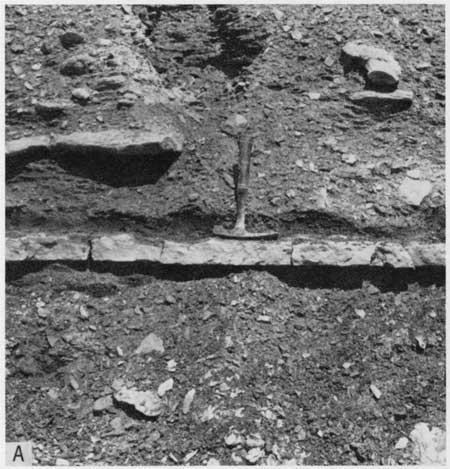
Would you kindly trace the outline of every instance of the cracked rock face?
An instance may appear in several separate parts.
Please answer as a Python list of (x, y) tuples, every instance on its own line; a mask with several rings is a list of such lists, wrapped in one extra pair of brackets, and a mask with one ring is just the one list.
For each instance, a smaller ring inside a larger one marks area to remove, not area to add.
[(161, 258), (162, 263), (187, 265), (188, 264), (253, 265), (290, 265), (292, 247), (290, 242), (265, 242), (243, 241), (225, 241), (213, 238), (202, 242), (189, 244), (166, 241), (164, 247)]
[(445, 243), (432, 244), (412, 243), (403, 246), (397, 243), (378, 243), (347, 241), (308, 241), (300, 242), (288, 239), (273, 242), (265, 241), (249, 241), (225, 240), (214, 238), (195, 243), (166, 241), (156, 239), (142, 241), (131, 235), (124, 233), (90, 238), (86, 235), (68, 235), (54, 236), (41, 233), (14, 238), (8, 237), (6, 241), (6, 261), (38, 260), (47, 261), (87, 260), (89, 251), (93, 262), (149, 262), (170, 265), (206, 265), (279, 266), (333, 266), (342, 267), (359, 266), (406, 268), (411, 268), (424, 266), (445, 265)]
[(320, 265), (351, 266), (364, 265), (379, 266), (390, 265), (394, 267), (414, 267), (411, 258), (401, 245), (393, 243), (389, 243), (377, 245), (373, 243), (363, 242), (337, 242), (329, 241), (327, 242), (308, 242), (294, 245), (292, 257), (293, 261), (293, 265)]
[(87, 241), (75, 236), (54, 236), (43, 233), (39, 234), (29, 235), (19, 238), (7, 238), (5, 254), (8, 261), (22, 261), (26, 260), (53, 261), (86, 261), (88, 257), (89, 247)]
[(413, 261), (415, 266), (438, 265), (445, 265), (445, 243), (428, 244), (418, 243), (410, 243), (407, 247), (408, 252)]
[(125, 262), (140, 261), (159, 262), (162, 249), (162, 242), (160, 246), (155, 244), (145, 243), (139, 243), (133, 236), (126, 234), (121, 234), (113, 236), (105, 236), (92, 240), (92, 258), (96, 261), (106, 261)]

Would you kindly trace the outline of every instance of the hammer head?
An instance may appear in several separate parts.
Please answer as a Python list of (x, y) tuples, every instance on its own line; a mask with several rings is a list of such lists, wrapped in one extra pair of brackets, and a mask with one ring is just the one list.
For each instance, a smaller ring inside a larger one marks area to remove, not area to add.
[(215, 226), (213, 229), (213, 233), (217, 236), (224, 238), (236, 239), (249, 240), (255, 240), (259, 239), (266, 240), (272, 240), (278, 238), (278, 233), (274, 231), (261, 232), (255, 233), (249, 232), (245, 229), (238, 227), (234, 227), (230, 229), (227, 229), (221, 226)]

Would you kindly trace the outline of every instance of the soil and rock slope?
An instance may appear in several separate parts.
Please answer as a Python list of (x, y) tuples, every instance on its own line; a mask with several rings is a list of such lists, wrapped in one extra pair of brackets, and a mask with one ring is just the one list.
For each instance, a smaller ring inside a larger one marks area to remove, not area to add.
[[(184, 133), (184, 152), (153, 184), (130, 184), (129, 177), (112, 185), (101, 182), (102, 167), (90, 169), (90, 177), (83, 177), (84, 164), (62, 166), (48, 160), (36, 161), (19, 174), (13, 171), (7, 186), (7, 229), (120, 231), (124, 229), (175, 236), (198, 236), (209, 234), (214, 222), (233, 215), (231, 167), (237, 147), (226, 122), (237, 114), (247, 119), (256, 138), (250, 222), (279, 228), (284, 233), (302, 231), (319, 235), (333, 233), (363, 236), (415, 237), (427, 240), (442, 240), (444, 235), (444, 63), (443, 8), (438, 6), (382, 6), (290, 7), (248, 6), (239, 8), (235, 19), (221, 16), (205, 6), (145, 8), (95, 7), (30, 6), (7, 9), (6, 86), (7, 140), (28, 136), (114, 129), (151, 129), (155, 123)], [(403, 70), (399, 87), (414, 91), (414, 103), (407, 111), (382, 113), (355, 105), (347, 97), (364, 88), (364, 79), (354, 71), (345, 75), (339, 59), (342, 47), (349, 40), (365, 39), (394, 53)], [(399, 188), (406, 177), (431, 182), (432, 188), (418, 206), (405, 201)], [(64, 100), (59, 116), (36, 113), (36, 103)], [(58, 37), (74, 30), (84, 41), (65, 48)], [(71, 99), (73, 91), (82, 88), (89, 96), (88, 100)], [(71, 73), (63, 72), (72, 61)]]
[[(6, 230), (11, 246), (19, 245), (17, 258), (7, 257), (6, 363), (6, 436), (9, 441), (34, 440), (36, 464), (407, 464), (444, 458), (438, 432), (445, 428), (445, 298), (443, 258), (417, 269), (417, 263), (396, 265), (386, 261), (365, 268), (334, 266), (321, 257), (320, 268), (247, 266), (159, 265), (155, 263), (112, 262), (91, 241), (103, 236), (106, 244), (125, 233), (143, 241), (191, 243), (210, 237), (213, 225), (232, 220), (234, 211), (232, 167), (237, 153), (236, 135), (246, 125), (255, 138), (248, 227), (279, 230), (282, 239), (338, 240), (382, 246), (441, 245), (445, 241), (444, 170), (445, 94), (444, 9), (443, 5), (153, 6), (33, 5), (6, 7)], [(372, 90), (362, 69), (348, 67), (340, 54), (349, 41), (362, 41), (390, 52), (401, 67), (397, 90)], [(436, 451), (418, 451), (421, 422), (435, 430)], [(73, 245), (51, 239), (83, 238), (80, 257), (71, 258)], [(35, 236), (47, 236), (36, 251), (50, 253), (45, 259), (31, 256)], [(135, 394), (146, 402), (133, 405)]]

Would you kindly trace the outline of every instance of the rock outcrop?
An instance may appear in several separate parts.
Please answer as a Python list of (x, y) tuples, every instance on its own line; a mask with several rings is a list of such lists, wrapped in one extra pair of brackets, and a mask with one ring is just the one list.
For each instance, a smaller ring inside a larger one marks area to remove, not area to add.
[(374, 85), (379, 86), (385, 86), (392, 87), (398, 84), (402, 70), (399, 64), (394, 58), (393, 54), (383, 49), (369, 45), (361, 41), (353, 41), (346, 44), (342, 50), (342, 59), (344, 66), (365, 69), (368, 81)]
[(399, 243), (325, 239), (320, 240), (288, 238), (276, 241), (246, 241), (211, 238), (195, 242), (179, 242), (156, 239), (139, 239), (133, 235), (124, 233), (94, 237), (78, 235), (55, 235), (38, 233), (14, 237), (8, 237), (6, 241), (6, 261), (23, 261), (30, 260), (51, 261), (90, 260), (94, 262), (109, 262), (118, 263), (141, 262), (159, 263), (163, 265), (248, 266), (324, 266), (347, 267), (357, 266), (376, 267), (409, 268), (445, 265), (445, 243), (430, 244), (413, 242), (403, 245)]

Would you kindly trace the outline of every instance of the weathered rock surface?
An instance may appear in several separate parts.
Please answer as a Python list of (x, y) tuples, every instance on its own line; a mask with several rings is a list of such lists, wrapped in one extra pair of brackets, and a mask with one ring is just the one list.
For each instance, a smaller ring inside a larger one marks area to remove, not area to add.
[(291, 242), (287, 241), (271, 242), (264, 242), (229, 240), (224, 240), (212, 238), (205, 241), (194, 243), (182, 243), (165, 241), (161, 259), (162, 264), (176, 264), (187, 265), (191, 264), (228, 265), (290, 265), (292, 247)]
[(412, 91), (408, 90), (396, 90), (388, 93), (369, 90), (363, 90), (350, 95), (350, 100), (358, 104), (371, 105), (382, 105), (395, 106), (408, 107), (412, 104), (414, 95)]
[(339, 266), (341, 267), (362, 265), (379, 266), (390, 265), (394, 267), (414, 267), (411, 258), (401, 245), (393, 243), (376, 244), (368, 242), (343, 242), (325, 241), (323, 242), (306, 242), (294, 245), (292, 256), (293, 265), (320, 265)]
[(380, 266), (380, 267), (389, 265), (395, 268), (413, 268), (414, 264), (407, 250), (401, 245), (397, 243), (379, 243), (374, 246), (374, 252), (372, 255), (370, 264), (373, 266)]
[(348, 43), (343, 47), (342, 54), (342, 59), (347, 66), (355, 65), (357, 67), (366, 69), (368, 80), (375, 85), (382, 86), (393, 86), (397, 85), (402, 71), (400, 66), (392, 54), (383, 49), (366, 44), (360, 41), (353, 41)]
[(111, 236), (105, 236), (93, 239), (92, 244), (92, 257), (94, 261), (130, 262), (139, 261), (157, 262), (161, 260), (162, 244), (140, 243), (133, 236), (126, 234), (119, 234)]
[(174, 129), (160, 128), (155, 127), (152, 131), (124, 130), (109, 130), (97, 132), (78, 132), (66, 135), (59, 135), (51, 137), (45, 136), (28, 137), (12, 141), (6, 142), (6, 159), (15, 156), (25, 156), (31, 154), (35, 156), (41, 151), (47, 153), (43, 156), (48, 157), (47, 152), (54, 154), (66, 151), (82, 153), (89, 150), (116, 155), (132, 156), (137, 155), (155, 155), (166, 152), (181, 153), (183, 145), (183, 135)]
[(89, 246), (87, 241), (75, 236), (54, 236), (41, 233), (29, 235), (18, 238), (6, 238), (6, 261), (13, 261), (36, 260), (43, 261), (88, 261)]
[(416, 243), (410, 243), (406, 248), (416, 267), (438, 265), (445, 266), (445, 243), (428, 244)]
[(139, 155), (154, 155), (163, 152), (173, 152), (180, 153), (182, 149), (183, 141), (182, 135), (174, 130), (168, 130), (156, 127), (150, 131), (128, 130), (109, 130), (97, 132), (78, 132), (67, 135), (60, 135), (55, 138), (55, 151), (77, 151), (82, 152), (88, 150), (92, 150), (105, 153), (111, 152), (115, 155), (124, 155), (128, 156)]

